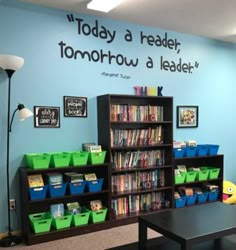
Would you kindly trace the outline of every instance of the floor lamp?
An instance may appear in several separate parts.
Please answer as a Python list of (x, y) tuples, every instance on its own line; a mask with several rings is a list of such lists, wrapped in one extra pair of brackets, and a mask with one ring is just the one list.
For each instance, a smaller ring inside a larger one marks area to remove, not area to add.
[(29, 110), (25, 108), (23, 104), (19, 104), (15, 110), (14, 111), (11, 118), (10, 112), (11, 102), (11, 79), (14, 72), (22, 67), (24, 63), (24, 59), (23, 58), (12, 55), (0, 55), (0, 68), (2, 68), (6, 73), (8, 77), (8, 103), (7, 134), (7, 147), (6, 164), (6, 168), (7, 190), (7, 201), (8, 207), (7, 205), (8, 227), (8, 236), (5, 237), (0, 240), (0, 246), (6, 247), (10, 247), (15, 245), (21, 242), (21, 238), (17, 236), (12, 234), (11, 222), (10, 205), (10, 191), (9, 172), (10, 164), (9, 164), (10, 142), (10, 134), (12, 127), (12, 123), (16, 112), (19, 111), (19, 120), (22, 121), (27, 118), (33, 115), (33, 113)]

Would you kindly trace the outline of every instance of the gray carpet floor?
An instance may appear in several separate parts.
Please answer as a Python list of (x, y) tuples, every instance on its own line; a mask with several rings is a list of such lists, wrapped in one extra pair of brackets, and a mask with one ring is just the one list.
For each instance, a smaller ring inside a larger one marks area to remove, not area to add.
[[(25, 250), (71, 250), (69, 249), (78, 250), (138, 250), (138, 223), (128, 225), (100, 231), (92, 233), (71, 237), (48, 242), (35, 245), (27, 246), (22, 243), (22, 244), (13, 247), (13, 249), (20, 250), (24, 249)], [(180, 245), (172, 241), (168, 240), (164, 237), (151, 230), (148, 230), (148, 238), (149, 238), (147, 250), (181, 250)], [(213, 241), (209, 241), (193, 246), (192, 250), (236, 250), (236, 235), (230, 235), (232, 236), (225, 237), (221, 240), (221, 244), (217, 244)], [(1, 249), (7, 249), (5, 248), (0, 248)]]
[[(13, 247), (13, 249), (20, 250), (24, 249), (27, 250), (48, 250), (46, 249), (55, 250), (71, 250), (69, 249), (78, 250), (76, 249), (83, 250), (102, 250), (122, 246), (120, 245), (125, 245), (139, 241), (138, 240), (138, 223), (117, 227), (111, 229), (98, 231), (98, 232), (91, 233), (52, 241), (35, 245), (27, 246), (23, 244), (18, 245)], [(155, 232), (151, 230), (148, 230), (148, 238), (152, 238), (161, 236)], [(5, 248), (0, 248), (1, 249), (7, 249)]]
[[(231, 235), (233, 236), (228, 236), (221, 239), (220, 241), (221, 242), (212, 240), (197, 244), (192, 246), (192, 250), (235, 250), (236, 248), (236, 235)], [(181, 246), (179, 244), (164, 237), (159, 237), (154, 239), (150, 239), (147, 244), (147, 250), (181, 250)], [(105, 250), (138, 250), (138, 242), (134, 242), (136, 243), (132, 243), (112, 248), (111, 248)]]

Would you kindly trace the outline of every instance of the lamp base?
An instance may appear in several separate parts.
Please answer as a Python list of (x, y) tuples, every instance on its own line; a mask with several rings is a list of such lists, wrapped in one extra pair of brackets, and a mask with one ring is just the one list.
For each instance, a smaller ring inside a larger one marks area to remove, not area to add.
[(0, 242), (0, 246), (3, 247), (12, 247), (20, 243), (21, 243), (22, 239), (20, 236), (10, 235), (11, 236), (7, 236), (1, 239)]

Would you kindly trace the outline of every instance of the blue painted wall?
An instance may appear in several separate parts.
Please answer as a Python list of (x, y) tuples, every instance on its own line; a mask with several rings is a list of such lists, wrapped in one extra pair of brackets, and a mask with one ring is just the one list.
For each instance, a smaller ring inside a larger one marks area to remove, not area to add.
[[(174, 139), (179, 140), (195, 139), (199, 143), (211, 143), (220, 145), (219, 153), (225, 154), (225, 178), (236, 182), (236, 177), (234, 169), (236, 163), (233, 144), (236, 122), (234, 108), (236, 102), (234, 96), (236, 76), (236, 45), (185, 34), (127, 23), (74, 13), (68, 20), (67, 16), (68, 12), (37, 7), (26, 4), (17, 4), (13, 1), (0, 1), (0, 54), (14, 54), (25, 58), (25, 66), (15, 73), (12, 79), (12, 112), (20, 101), (33, 111), (34, 105), (43, 106), (59, 106), (61, 110), (61, 127), (56, 129), (43, 128), (34, 128), (33, 119), (29, 119), (21, 124), (15, 119), (11, 136), (11, 197), (18, 199), (19, 195), (19, 185), (17, 171), (19, 167), (24, 164), (23, 157), (24, 153), (80, 150), (83, 142), (97, 142), (97, 133), (96, 96), (107, 93), (128, 94), (134, 94), (134, 86), (163, 86), (163, 95), (174, 97), (174, 106), (181, 105), (199, 105), (199, 127), (191, 129), (177, 129), (174, 125)], [(1, 154), (0, 159), (0, 233), (6, 232), (6, 191), (5, 174), (7, 99), (7, 78), (4, 71), (0, 70), (0, 150)], [(63, 99), (64, 95), (73, 96), (84, 96), (88, 98), (88, 118), (67, 118), (63, 116)], [(192, 73), (174, 72), (161, 69), (161, 58), (169, 62), (173, 61), (178, 63), (181, 57), (182, 63), (189, 63), (193, 66)], [(142, 44), (140, 35), (142, 34), (164, 38), (166, 32), (168, 38), (181, 44), (174, 49), (154, 45), (151, 41), (151, 37)], [(80, 23), (83, 27), (85, 33), (98, 22), (101, 37), (106, 35), (105, 28), (111, 33), (115, 32), (115, 36), (112, 42), (92, 35), (79, 34), (79, 22), (75, 20), (71, 22), (72, 18), (83, 19)], [(61, 59), (61, 48), (59, 44), (62, 40), (65, 44), (66, 52), (69, 57), (72, 49), (92, 53), (94, 60), (90, 61), (86, 58), (69, 59), (64, 55)], [(101, 50), (106, 54), (110, 52), (114, 56), (118, 55), (118, 64), (113, 58), (110, 64), (105, 56), (103, 63), (98, 55)], [(119, 64), (124, 57), (138, 63), (136, 67)], [(14, 230), (20, 229), (15, 214), (13, 214)], [(151, 60), (154, 67), (148, 67), (146, 63)], [(19, 217), (19, 205), (16, 213)]]

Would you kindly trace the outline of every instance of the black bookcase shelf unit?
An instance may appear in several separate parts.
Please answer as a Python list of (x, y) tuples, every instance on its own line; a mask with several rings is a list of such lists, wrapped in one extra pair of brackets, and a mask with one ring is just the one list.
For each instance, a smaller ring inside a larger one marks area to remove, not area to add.
[(137, 215), (161, 211), (173, 208), (173, 154), (172, 150), (173, 134), (173, 97), (167, 97), (122, 95), (106, 94), (108, 95), (97, 96), (98, 142), (107, 153), (106, 157), (106, 161), (110, 163), (111, 173), (111, 209), (110, 213), (112, 221), (127, 221), (132, 218), (131, 222), (137, 219)]
[[(211, 185), (215, 185), (219, 187), (219, 194), (216, 201), (222, 201), (223, 180), (224, 168), (224, 155), (208, 155), (204, 156), (187, 157), (179, 158), (175, 158), (174, 161), (174, 168), (178, 165), (185, 165), (187, 169), (194, 167), (196, 168), (205, 167), (207, 166), (219, 169), (219, 174), (217, 178), (210, 179), (204, 180), (197, 180), (197, 179), (191, 182), (187, 182), (176, 184), (174, 185), (176, 191), (183, 186), (186, 187), (190, 187), (192, 188), (197, 187), (201, 187), (201, 186), (206, 184)], [(194, 204), (192, 205), (198, 205), (198, 203)], [(211, 201), (207, 201), (205, 202), (209, 202)]]
[[(30, 245), (53, 240), (72, 236), (92, 232), (103, 229), (109, 228), (113, 226), (109, 221), (109, 213), (108, 213), (105, 221), (98, 223), (94, 224), (89, 221), (88, 225), (78, 226), (70, 226), (69, 228), (56, 230), (52, 226), (49, 232), (35, 234), (32, 229), (29, 217), (30, 214), (35, 214), (50, 211), (50, 205), (55, 204), (62, 203), (65, 205), (66, 203), (78, 201), (82, 205), (89, 207), (89, 201), (94, 200), (100, 199), (105, 207), (107, 207), (110, 211), (110, 171), (109, 164), (103, 163), (105, 164), (99, 164), (76, 167), (53, 168), (43, 169), (39, 169), (35, 170), (23, 167), (19, 169), (20, 176), (21, 206), (21, 217), (22, 235), (26, 244)], [(103, 178), (103, 186), (101, 191), (95, 192), (90, 192), (86, 191), (82, 193), (74, 195), (69, 194), (68, 187), (65, 196), (55, 197), (50, 197), (48, 193), (44, 199), (30, 200), (28, 181), (28, 175), (41, 174), (43, 175), (51, 172), (55, 172), (64, 173), (68, 172), (89, 173), (96, 173), (97, 178)]]

